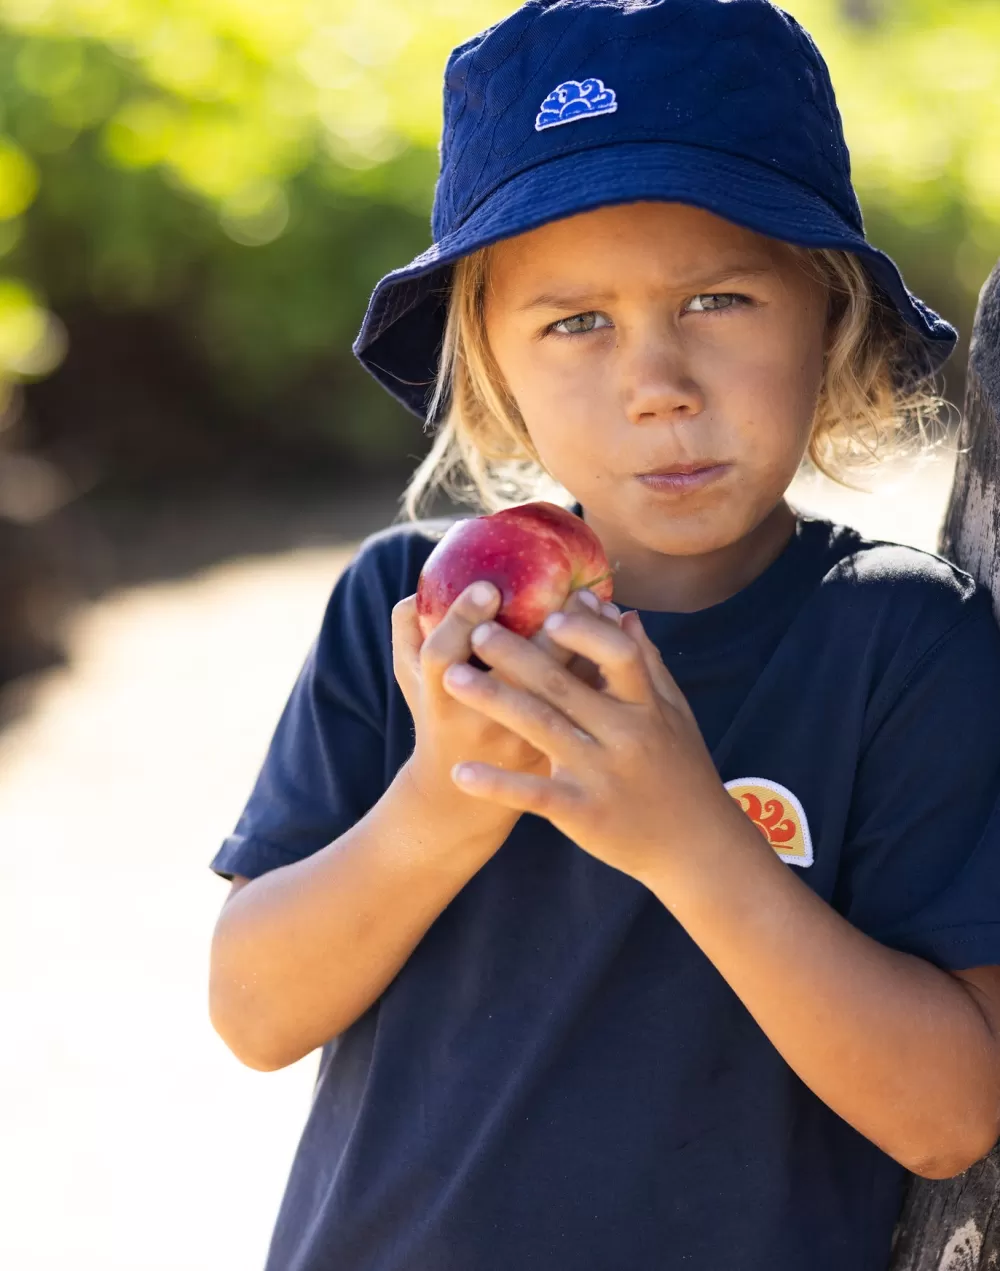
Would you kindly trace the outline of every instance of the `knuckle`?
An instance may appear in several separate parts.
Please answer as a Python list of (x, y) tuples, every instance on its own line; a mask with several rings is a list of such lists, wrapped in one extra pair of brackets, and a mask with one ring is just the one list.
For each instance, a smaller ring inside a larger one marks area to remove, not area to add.
[(554, 810), (557, 800), (555, 792), (551, 784), (544, 784), (535, 786), (532, 797), (532, 803), (537, 812), (544, 813)]
[(439, 625), (423, 643), (420, 650), (420, 656), (421, 662), (425, 669), (443, 672), (444, 668), (451, 662), (455, 660), (454, 650), (448, 648), (447, 632)]
[(629, 669), (639, 666), (642, 662), (642, 652), (632, 640), (615, 640), (615, 659), (621, 667)]
[(571, 688), (569, 674), (563, 669), (550, 668), (546, 670), (542, 678), (541, 690), (547, 695), (562, 699), (567, 696)]
[(391, 613), (391, 628), (396, 638), (417, 625), (417, 620), (415, 599), (410, 597), (397, 602), (393, 607)]
[(433, 652), (427, 655), (422, 655), (420, 662), (420, 672), (426, 683), (437, 693), (443, 688), (443, 678), (449, 666), (455, 664), (456, 659)]
[(416, 599), (415, 595), (410, 595), (399, 600), (393, 605), (391, 613), (393, 620), (397, 621), (403, 618), (409, 617), (416, 605)]
[(416, 624), (415, 599), (411, 597), (398, 601), (393, 607), (391, 613), (391, 630), (394, 641), (400, 641), (406, 638), (410, 630)]
[(609, 650), (605, 662), (608, 667), (618, 674), (633, 678), (643, 673), (644, 665), (641, 651), (629, 641), (620, 643), (616, 640)]
[(546, 702), (539, 702), (535, 709), (536, 721), (544, 730), (554, 732), (563, 730), (566, 725), (566, 719), (560, 712)]

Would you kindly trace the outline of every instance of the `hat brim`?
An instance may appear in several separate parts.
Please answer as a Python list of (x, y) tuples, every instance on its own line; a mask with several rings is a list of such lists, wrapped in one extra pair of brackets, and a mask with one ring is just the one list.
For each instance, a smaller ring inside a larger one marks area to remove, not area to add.
[(369, 372), (413, 413), (425, 419), (433, 392), (444, 329), (452, 267), (457, 260), (481, 248), (552, 222), (600, 207), (642, 201), (678, 202), (696, 206), (764, 235), (803, 247), (840, 249), (858, 254), (889, 305), (895, 308), (915, 337), (907, 348), (913, 377), (936, 372), (958, 342), (956, 329), (909, 292), (894, 261), (874, 246), (819, 194), (775, 170), (737, 156), (693, 146), (659, 141), (621, 144), (572, 153), (525, 170), (494, 189), (466, 217), (462, 224), (404, 267), (390, 273), (376, 286), (353, 351)]

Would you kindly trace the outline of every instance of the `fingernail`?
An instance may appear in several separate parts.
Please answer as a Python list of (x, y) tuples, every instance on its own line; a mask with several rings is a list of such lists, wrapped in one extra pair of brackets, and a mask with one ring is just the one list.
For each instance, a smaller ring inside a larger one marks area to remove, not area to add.
[(561, 613), (553, 613), (546, 618), (543, 625), (546, 630), (553, 631), (558, 629), (564, 625), (566, 621), (566, 616)]
[(449, 667), (446, 672), (445, 676), (448, 682), (460, 687), (472, 683), (476, 674), (472, 669), (465, 665), (456, 664)]
[(617, 607), (610, 603), (604, 603), (601, 608), (602, 615), (616, 623), (620, 623), (621, 614)]
[(597, 597), (590, 591), (586, 589), (581, 589), (578, 593), (580, 599), (583, 604), (594, 612), (599, 612), (601, 607), (601, 603)]
[(470, 598), (473, 604), (479, 607), (485, 607), (490, 604), (494, 597), (494, 589), (489, 583), (481, 582), (477, 582), (472, 587), (470, 591)]
[(478, 647), (485, 643), (490, 637), (494, 629), (494, 624), (490, 623), (482, 623), (473, 629), (470, 639), (473, 646)]

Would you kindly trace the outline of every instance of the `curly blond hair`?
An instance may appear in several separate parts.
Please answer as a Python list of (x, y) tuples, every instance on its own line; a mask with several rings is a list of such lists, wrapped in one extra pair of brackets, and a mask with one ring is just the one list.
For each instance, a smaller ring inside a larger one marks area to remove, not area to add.
[[(850, 473), (917, 444), (922, 449), (934, 444), (933, 430), (945, 406), (930, 372), (922, 368), (920, 342), (895, 311), (880, 300), (868, 274), (854, 254), (836, 250), (790, 247), (801, 265), (828, 288), (831, 331), (807, 455), (814, 467), (840, 484), (851, 485)], [(438, 377), (427, 418), (435, 421), (446, 403), (431, 449), (410, 478), (402, 499), (402, 512), (414, 520), (439, 490), (455, 501), (491, 512), (539, 497), (564, 501), (560, 486), (546, 473), (489, 346), (485, 318), (491, 249), (487, 247), (459, 260), (454, 270)]]

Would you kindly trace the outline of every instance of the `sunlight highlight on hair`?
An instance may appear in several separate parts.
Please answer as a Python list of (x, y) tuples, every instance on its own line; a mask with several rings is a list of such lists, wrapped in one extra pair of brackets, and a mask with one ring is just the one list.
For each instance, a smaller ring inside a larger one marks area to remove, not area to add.
[[(851, 476), (890, 456), (935, 445), (938, 421), (946, 407), (930, 374), (906, 381), (900, 373), (910, 351), (908, 328), (893, 310), (880, 302), (869, 275), (855, 256), (843, 251), (790, 247), (802, 265), (827, 287), (830, 299), (830, 336), (807, 458), (821, 473), (842, 485), (852, 486)], [(460, 260), (455, 267), (439, 372), (427, 417), (429, 429), (440, 416), (431, 449), (409, 480), (402, 501), (404, 515), (415, 520), (438, 490), (460, 503), (491, 512), (535, 498), (556, 497), (560, 487), (543, 468), (514, 399), (510, 396), (487, 340), (485, 306), (489, 278), (490, 248), (484, 248)]]

